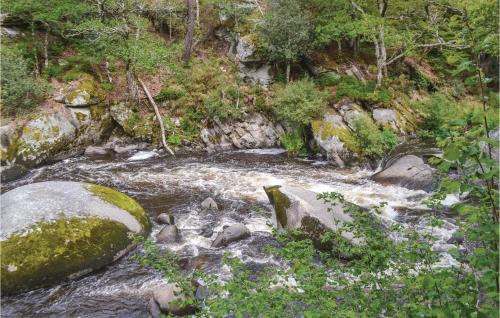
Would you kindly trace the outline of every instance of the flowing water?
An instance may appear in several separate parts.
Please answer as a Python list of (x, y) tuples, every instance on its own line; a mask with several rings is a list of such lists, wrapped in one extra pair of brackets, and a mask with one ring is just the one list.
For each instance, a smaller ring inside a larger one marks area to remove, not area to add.
[[(224, 276), (226, 268), (220, 264), (223, 252), (230, 252), (245, 262), (256, 272), (268, 264), (280, 264), (262, 250), (265, 246), (277, 244), (271, 234), (272, 210), (262, 186), (272, 185), (295, 185), (317, 192), (334, 191), (343, 194), (348, 201), (368, 208), (381, 202), (388, 202), (381, 215), (389, 222), (401, 222), (407, 226), (414, 226), (420, 231), (429, 231), (424, 215), (430, 212), (421, 201), (429, 195), (425, 192), (390, 186), (384, 187), (369, 180), (372, 170), (340, 170), (331, 166), (325, 161), (290, 159), (279, 149), (228, 152), (211, 155), (188, 155), (175, 158), (144, 153), (130, 157), (97, 158), (77, 157), (36, 169), (20, 180), (3, 184), (3, 192), (25, 184), (51, 180), (85, 181), (113, 187), (135, 198), (148, 212), (154, 224), (152, 234), (153, 239), (162, 227), (153, 221), (157, 215), (164, 212), (173, 214), (183, 239), (179, 244), (160, 247), (176, 252), (185, 271), (200, 268), (207, 272)], [(148, 317), (148, 301), (153, 289), (164, 283), (159, 275), (150, 269), (142, 268), (129, 258), (135, 251), (98, 272), (68, 283), (2, 299), (2, 317)], [(211, 249), (209, 245), (223, 226), (243, 222), (252, 232), (251, 238), (230, 245), (221, 249)], [(456, 228), (452, 219), (443, 214), (444, 226), (435, 232), (439, 239), (434, 248), (445, 251), (451, 246), (446, 243)], [(200, 203), (209, 196), (216, 200), (220, 208), (218, 212), (208, 213), (201, 209)], [(454, 260), (443, 252), (443, 265), (452, 265)], [(213, 229), (213, 236), (205, 237), (200, 234)]]

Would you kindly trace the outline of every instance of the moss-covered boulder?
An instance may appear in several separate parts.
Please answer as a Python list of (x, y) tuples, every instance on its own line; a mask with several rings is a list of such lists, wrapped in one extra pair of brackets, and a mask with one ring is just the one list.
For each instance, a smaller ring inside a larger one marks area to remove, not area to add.
[(72, 107), (85, 107), (96, 104), (100, 103), (103, 99), (103, 97), (99, 90), (98, 85), (94, 79), (89, 75), (83, 74), (79, 80), (70, 83), (63, 89), (63, 93), (61, 98), (65, 105)]
[[(273, 207), (275, 212), (274, 216), (278, 229), (294, 230), (299, 229), (306, 236), (314, 241), (320, 241), (322, 235), (329, 231), (336, 232), (340, 224), (352, 221), (352, 217), (345, 212), (344, 205), (339, 203), (331, 204), (327, 204), (317, 198), (317, 193), (297, 187), (287, 186), (271, 186), (264, 189)], [(351, 232), (342, 231), (342, 236), (352, 243), (358, 243), (359, 239), (354, 238)]]
[(315, 142), (319, 147), (322, 153), (326, 155), (328, 159), (335, 163), (338, 167), (343, 167), (348, 163), (352, 161), (356, 158), (356, 144), (352, 130), (345, 124), (342, 117), (334, 109), (329, 109), (324, 114), (323, 119), (312, 122), (312, 129)]
[(134, 246), (133, 235), (146, 235), (151, 227), (146, 213), (136, 201), (126, 195), (107, 187), (77, 182), (50, 181), (31, 184), (14, 189), (1, 195), (2, 208), (1, 221), (1, 288), (3, 294), (15, 294), (41, 287), (47, 287), (65, 280), (79, 277), (103, 267), (118, 259)]
[(29, 166), (33, 166), (41, 163), (58, 152), (67, 148), (77, 136), (77, 128), (71, 118), (68, 114), (61, 112), (39, 114), (38, 116), (25, 124), (22, 129), (19, 137), (16, 142), (16, 162)]

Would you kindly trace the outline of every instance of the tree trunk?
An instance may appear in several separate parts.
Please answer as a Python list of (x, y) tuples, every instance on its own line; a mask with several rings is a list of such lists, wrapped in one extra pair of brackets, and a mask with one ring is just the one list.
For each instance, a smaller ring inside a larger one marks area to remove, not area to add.
[(196, 0), (196, 21), (199, 25), (200, 20), (199, 22), (200, 14), (200, 7), (199, 0)]
[(43, 54), (44, 58), (44, 69), (47, 69), (49, 65), (48, 48), (48, 38), (49, 28), (47, 24), (46, 26), (44, 38)]
[(290, 80), (290, 71), (291, 67), (290, 62), (287, 62), (286, 69), (286, 82), (288, 83)]
[(136, 83), (136, 79), (133, 69), (132, 71), (131, 63), (129, 60), (127, 63), (126, 70), (126, 74), (128, 89), (130, 98), (135, 101), (138, 101), (139, 98), (138, 93), (138, 89)]
[(374, 37), (373, 40), (375, 47), (375, 52), (377, 64), (377, 79), (376, 86), (379, 87), (381, 86), (383, 79), (383, 70), (384, 64), (381, 56), (380, 45), (377, 37)]
[(170, 12), (169, 15), (169, 40), (172, 41), (172, 12)]
[(150, 94), (149, 91), (143, 82), (140, 78), (138, 78), (138, 82), (139, 82), (147, 97), (149, 102), (154, 109), (156, 116), (160, 126), (162, 143), (165, 149), (173, 156), (175, 156), (174, 152), (168, 147), (165, 136), (165, 130), (164, 126), (163, 121), (158, 108), (154, 100)]
[(187, 0), (188, 20), (187, 26), (187, 30), (184, 43), (184, 51), (182, 57), (183, 62), (188, 62), (190, 58), (193, 41), (195, 22), (195, 12), (193, 2), (193, 0)]
[(34, 68), (34, 74), (35, 78), (38, 78), (40, 74), (40, 68), (37, 49), (36, 46), (36, 45), (35, 24), (33, 20), (31, 23), (31, 32), (33, 45), (34, 63), (35, 63)]

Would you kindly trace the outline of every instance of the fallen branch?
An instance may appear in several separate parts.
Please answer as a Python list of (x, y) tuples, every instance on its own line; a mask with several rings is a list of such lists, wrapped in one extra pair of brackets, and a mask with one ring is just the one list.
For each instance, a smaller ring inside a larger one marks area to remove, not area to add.
[(151, 96), (148, 89), (140, 78), (137, 78), (137, 79), (145, 93), (149, 101), (149, 102), (152, 106), (154, 108), (157, 119), (160, 125), (161, 133), (161, 137), (164, 148), (173, 156), (175, 156), (174, 152), (169, 148), (165, 138), (165, 129), (163, 123), (163, 121), (158, 108), (155, 102)]

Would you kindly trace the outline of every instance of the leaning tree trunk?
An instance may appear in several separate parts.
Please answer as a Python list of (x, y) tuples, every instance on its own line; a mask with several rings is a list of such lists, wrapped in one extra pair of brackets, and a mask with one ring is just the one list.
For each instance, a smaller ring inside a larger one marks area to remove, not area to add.
[(154, 100), (149, 92), (149, 91), (143, 81), (139, 78), (138, 79), (138, 80), (145, 93), (147, 97), (149, 102), (154, 109), (156, 116), (160, 126), (160, 130), (162, 143), (165, 149), (173, 156), (175, 156), (174, 152), (169, 148), (165, 137), (165, 130), (162, 118), (158, 108)]
[(184, 43), (184, 51), (182, 56), (182, 60), (185, 62), (189, 61), (191, 54), (191, 53), (193, 42), (194, 31), (196, 14), (195, 9), (193, 4), (193, 0), (187, 0), (188, 18), (187, 30)]

